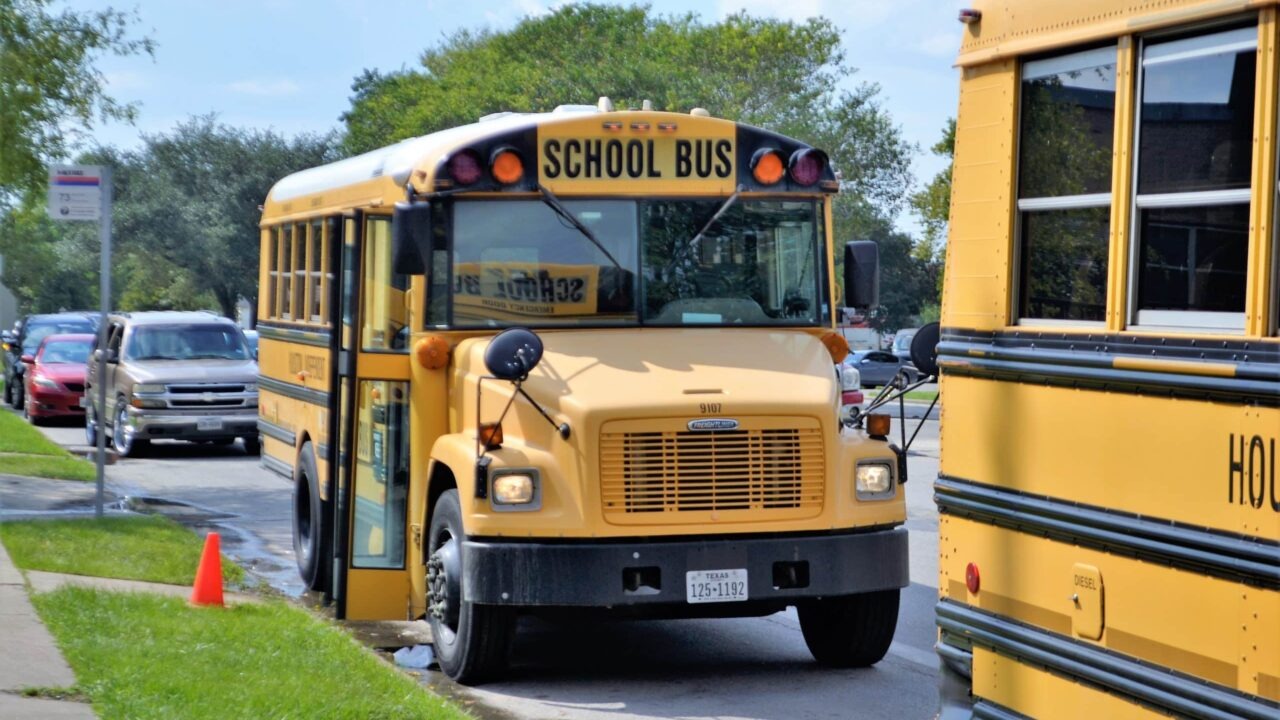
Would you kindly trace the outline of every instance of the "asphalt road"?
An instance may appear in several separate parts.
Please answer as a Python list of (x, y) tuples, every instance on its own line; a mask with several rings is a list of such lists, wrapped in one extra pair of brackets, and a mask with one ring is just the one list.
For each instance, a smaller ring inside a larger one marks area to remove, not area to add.
[[(895, 639), (887, 658), (872, 669), (835, 670), (818, 667), (807, 652), (794, 611), (754, 619), (608, 622), (593, 620), (554, 623), (532, 619), (521, 622), (509, 679), (477, 688), (460, 687), (436, 672), (423, 673), (423, 683), (456, 699), (482, 720), (561, 718), (568, 720), (708, 719), (725, 720), (815, 720), (858, 717), (909, 720), (935, 716), (938, 662), (932, 648), (935, 637), (932, 609), (937, 595), (937, 515), (932, 499), (932, 481), (938, 470), (938, 424), (926, 420), (910, 456), (907, 490), (911, 585), (904, 590)], [(157, 441), (146, 458), (121, 460), (108, 468), (108, 478), (117, 490), (136, 500), (181, 502), (189, 523), (214, 526), (222, 532), (224, 551), (291, 595), (300, 594), (290, 539), (290, 485), (234, 446), (225, 448)], [(74, 450), (84, 450), (82, 427), (42, 427), (48, 436)]]

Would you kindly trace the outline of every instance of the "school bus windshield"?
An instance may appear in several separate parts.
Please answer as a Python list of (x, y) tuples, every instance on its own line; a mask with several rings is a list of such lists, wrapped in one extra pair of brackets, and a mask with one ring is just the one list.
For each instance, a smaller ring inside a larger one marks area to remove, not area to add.
[(457, 202), (454, 207), (452, 270), (452, 326), (553, 325), (767, 325), (810, 326), (819, 324), (823, 258), (820, 205), (815, 201), (752, 200), (715, 198), (691, 200), (564, 200), (563, 206), (583, 228), (559, 216), (550, 205), (538, 200)]

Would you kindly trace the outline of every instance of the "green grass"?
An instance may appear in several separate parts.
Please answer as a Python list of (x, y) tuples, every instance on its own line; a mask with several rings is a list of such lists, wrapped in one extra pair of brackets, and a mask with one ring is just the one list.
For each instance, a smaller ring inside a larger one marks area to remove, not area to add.
[(90, 698), (100, 718), (210, 718), (466, 718), (465, 714), (375, 657), (349, 637), (306, 612), (279, 601), (222, 608), (193, 608), (180, 599), (140, 594), (125, 594), (70, 587), (32, 598), (40, 614), (53, 633), (78, 678), (77, 689)]
[(36, 428), (27, 423), (20, 415), (10, 412), (0, 412), (0, 452), (72, 457), (56, 443), (50, 440)]
[[(204, 542), (203, 538), (172, 521), (157, 515), (95, 519), (41, 520), (0, 523), (0, 538), (17, 566), (24, 569), (185, 585), (193, 583)], [(244, 579), (244, 570), (224, 558), (222, 565), (224, 581), (230, 584), (240, 584)]]
[(96, 469), (94, 465), (69, 453), (14, 413), (0, 410), (0, 474), (5, 474), (82, 481), (93, 481), (96, 477)]
[(0, 455), (0, 474), (75, 481), (93, 482), (96, 478), (96, 467), (84, 460), (69, 456), (65, 457), (56, 457), (44, 455)]

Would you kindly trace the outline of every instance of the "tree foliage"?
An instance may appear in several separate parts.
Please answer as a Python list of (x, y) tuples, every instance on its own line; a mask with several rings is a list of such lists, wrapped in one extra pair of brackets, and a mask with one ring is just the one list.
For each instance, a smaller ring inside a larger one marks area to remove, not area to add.
[[(763, 127), (801, 139), (828, 152), (841, 175), (842, 193), (835, 198), (835, 243), (868, 238), (894, 244), (906, 237), (892, 232), (892, 220), (906, 205), (911, 184), (910, 161), (914, 149), (880, 103), (878, 86), (862, 82), (842, 91), (856, 71), (845, 63), (840, 31), (827, 19), (815, 18), (799, 23), (734, 14), (716, 23), (703, 23), (694, 15), (656, 16), (646, 7), (566, 5), (545, 16), (525, 19), (509, 31), (459, 31), (423, 53), (420, 68), (390, 73), (366, 71), (354, 81), (351, 109), (344, 115), (347, 151), (365, 152), (399, 140), (473, 122), (483, 115), (501, 111), (546, 112), (561, 104), (594, 103), (599, 95), (609, 96), (618, 108), (637, 107), (650, 99), (656, 109), (680, 112), (703, 106), (716, 116)], [(923, 263), (895, 250), (882, 250), (885, 289), (905, 277), (928, 272)], [(904, 290), (902, 308), (918, 308), (913, 290)], [(897, 309), (883, 317), (899, 322), (915, 313)]]
[[(114, 306), (124, 310), (217, 308), (224, 315), (233, 316), (238, 298), (256, 299), (258, 283), (260, 206), (274, 182), (292, 172), (336, 159), (336, 137), (305, 135), (290, 139), (271, 132), (227, 127), (208, 115), (186, 121), (167, 134), (145, 137), (141, 150), (125, 153), (103, 148), (80, 158), (85, 163), (111, 165), (114, 169)], [(45, 218), (44, 194), (32, 191), (21, 206), (11, 208), (0, 222), (0, 253), (7, 259), (3, 280), (28, 310), (97, 306), (99, 247), (95, 223), (55, 223)]]
[(130, 36), (134, 16), (108, 8), (98, 11), (50, 10), (51, 0), (0, 0), (0, 191), (17, 191), (43, 185), (48, 160), (65, 157), (95, 120), (132, 119), (135, 107), (117, 102), (104, 92), (104, 76), (92, 64), (101, 54), (130, 55), (154, 50), (152, 40)]
[(916, 246), (915, 255), (922, 260), (929, 261), (939, 257), (944, 248), (949, 218), (952, 180), (952, 169), (954, 161), (956, 122), (955, 118), (949, 118), (943, 132), (943, 136), (931, 149), (932, 153), (947, 160), (947, 167), (941, 171), (922, 189), (911, 196), (910, 203), (913, 210), (920, 219), (924, 232)]

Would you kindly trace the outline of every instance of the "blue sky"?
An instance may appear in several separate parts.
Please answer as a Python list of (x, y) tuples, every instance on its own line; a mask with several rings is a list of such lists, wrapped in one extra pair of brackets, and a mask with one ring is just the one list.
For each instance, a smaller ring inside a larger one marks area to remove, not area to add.
[[(158, 42), (154, 59), (105, 57), (98, 62), (116, 99), (141, 104), (136, 126), (109, 124), (93, 131), (97, 142), (127, 147), (137, 145), (139, 133), (163, 132), (192, 115), (215, 112), (223, 123), (272, 129), (288, 134), (338, 128), (340, 114), (348, 108), (351, 81), (364, 67), (387, 71), (417, 66), (420, 52), (460, 28), (509, 28), (525, 16), (543, 14), (562, 0), (385, 0), (374, 4), (352, 0), (219, 0), (211, 3), (170, 0), (118, 0), (110, 4), (120, 8), (136, 7), (142, 22), (137, 27)], [(841, 29), (849, 64), (859, 69), (853, 81), (879, 83), (882, 102), (909, 140), (921, 147), (914, 166), (921, 184), (944, 165), (928, 152), (948, 117), (955, 115), (958, 75), (952, 67), (962, 27), (955, 19), (961, 0), (655, 0), (649, 5), (659, 14), (694, 12), (709, 22), (741, 9), (754, 15), (793, 19), (824, 15)], [(583, 97), (563, 99), (567, 103), (591, 103), (608, 89), (584, 89)], [(70, 7), (97, 9), (108, 3), (70, 0)], [(913, 228), (912, 219), (903, 217), (898, 224)]]

